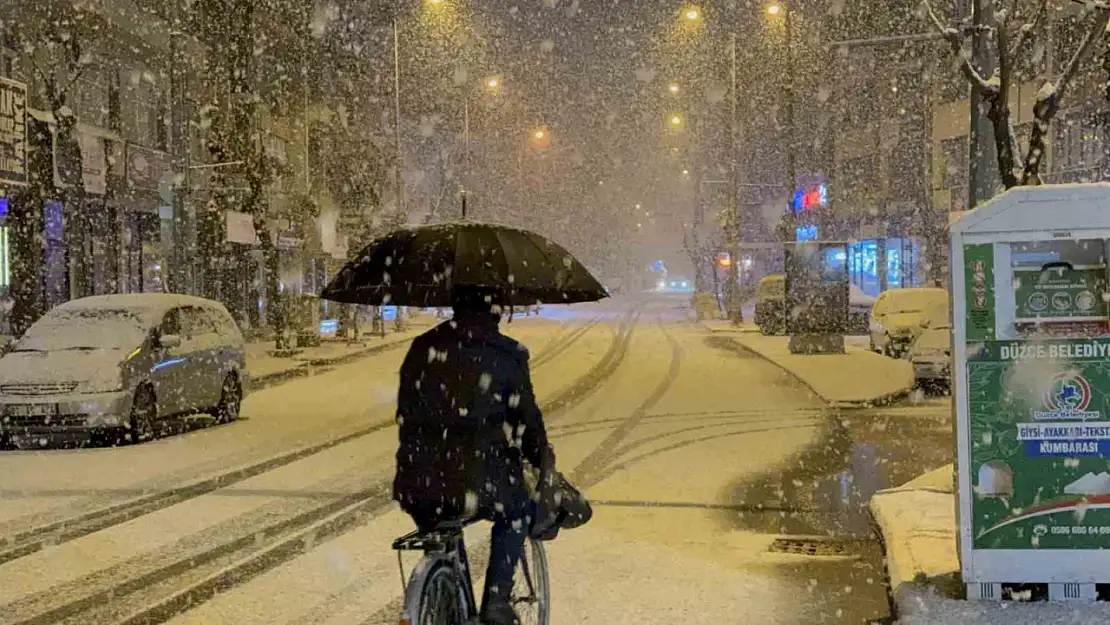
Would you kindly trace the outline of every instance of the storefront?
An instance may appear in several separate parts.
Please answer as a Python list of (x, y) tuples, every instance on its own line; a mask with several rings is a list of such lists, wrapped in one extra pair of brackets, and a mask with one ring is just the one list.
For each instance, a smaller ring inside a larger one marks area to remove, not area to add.
[(126, 196), (120, 203), (122, 210), (122, 253), (121, 292), (165, 292), (167, 245), (171, 242), (172, 214), (159, 194), (159, 182), (172, 171), (172, 161), (169, 154), (128, 143), (126, 149)]
[(920, 264), (921, 244), (917, 239), (910, 237), (889, 237), (869, 239), (851, 242), (848, 247), (848, 265), (851, 282), (868, 295), (876, 296), (883, 290), (889, 288), (906, 288), (923, 286), (923, 277), (919, 268)]
[(26, 85), (6, 78), (0, 78), (0, 333), (11, 333), (8, 320), (10, 309), (10, 265), (11, 255), (9, 243), (8, 215), (12, 206), (12, 196), (15, 191), (24, 187), (28, 183)]

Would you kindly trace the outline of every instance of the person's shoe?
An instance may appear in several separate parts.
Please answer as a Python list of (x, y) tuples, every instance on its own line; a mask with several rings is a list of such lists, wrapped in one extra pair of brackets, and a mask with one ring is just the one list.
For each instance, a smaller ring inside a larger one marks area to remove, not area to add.
[(488, 606), (482, 606), (480, 617), (481, 625), (520, 625), (520, 621), (518, 617), (510, 604), (506, 602), (498, 601)]

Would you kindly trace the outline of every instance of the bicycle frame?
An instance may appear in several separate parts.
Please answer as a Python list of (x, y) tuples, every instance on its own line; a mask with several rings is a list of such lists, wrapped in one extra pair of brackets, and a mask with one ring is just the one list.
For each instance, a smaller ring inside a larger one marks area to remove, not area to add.
[[(429, 577), (441, 566), (449, 567), (454, 571), (460, 585), (463, 617), (469, 619), (476, 615), (479, 607), (475, 595), (469, 558), (464, 539), (464, 528), (471, 523), (458, 523), (426, 533), (413, 532), (394, 541), (393, 548), (398, 551), (398, 559), (404, 590), (404, 602), (400, 621), (401, 625), (419, 625), (421, 600)], [(520, 564), (530, 595), (535, 597), (537, 593), (536, 583), (541, 581), (546, 589), (546, 573), (542, 573), (543, 580), (534, 579), (529, 565), (530, 557), (527, 547), (522, 551)], [(406, 582), (402, 556), (402, 551), (420, 550), (425, 553)], [(541, 622), (546, 623), (546, 615)]]
[[(474, 592), (469, 560), (465, 544), (463, 529), (467, 524), (461, 524), (456, 528), (452, 528), (430, 532), (425, 535), (415, 532), (399, 539), (393, 543), (394, 549), (398, 551), (398, 558), (404, 589), (404, 606), (400, 623), (404, 625), (418, 625), (420, 615), (412, 612), (419, 609), (420, 599), (430, 573), (438, 566), (443, 565), (451, 567), (459, 578), (462, 587), (463, 613), (467, 619), (477, 614), (478, 606)], [(406, 585), (402, 557), (402, 552), (408, 550), (423, 550), (425, 554), (414, 569)]]

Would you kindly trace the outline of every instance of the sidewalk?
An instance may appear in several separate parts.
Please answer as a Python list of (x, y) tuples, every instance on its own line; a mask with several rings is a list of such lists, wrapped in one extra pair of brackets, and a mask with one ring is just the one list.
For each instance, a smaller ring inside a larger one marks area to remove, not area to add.
[(358, 342), (349, 342), (345, 339), (335, 338), (325, 338), (320, 346), (305, 348), (292, 357), (276, 357), (269, 354), (274, 348), (274, 341), (259, 341), (246, 343), (247, 366), (251, 379), (251, 386), (256, 389), (272, 385), (291, 378), (307, 375), (312, 368), (340, 364), (408, 342), (440, 321), (432, 314), (423, 314), (407, 320), (405, 331), (399, 332), (392, 329), (392, 322), (386, 322), (387, 334), (383, 337), (363, 331)]
[(846, 337), (845, 354), (797, 355), (790, 353), (788, 336), (763, 336), (754, 325), (744, 324), (738, 328), (727, 321), (701, 321), (702, 325), (715, 334), (727, 337), (739, 345), (778, 366), (802, 382), (824, 401), (833, 406), (850, 408), (865, 407), (889, 403), (904, 396), (914, 388), (914, 376), (912, 366), (908, 361), (892, 359), (872, 352), (854, 337)]
[(953, 491), (953, 465), (947, 465), (899, 487), (875, 493), (870, 503), (870, 510), (883, 539), (893, 601), (898, 623), (905, 625), (995, 625), (1000, 622), (1009, 625), (1095, 625), (1110, 621), (1110, 606), (1105, 602), (1064, 601), (1060, 602), (970, 601), (964, 599), (957, 548), (956, 500)]

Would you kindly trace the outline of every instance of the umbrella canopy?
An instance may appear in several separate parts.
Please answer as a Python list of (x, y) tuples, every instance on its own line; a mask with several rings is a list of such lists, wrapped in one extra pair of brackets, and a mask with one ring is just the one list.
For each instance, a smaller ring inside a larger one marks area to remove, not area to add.
[(349, 304), (436, 307), (452, 306), (456, 288), (465, 287), (500, 290), (504, 296), (502, 304), (524, 306), (540, 303), (561, 304), (595, 301), (607, 297), (606, 291), (581, 263), (561, 246), (534, 232), (484, 223), (458, 222), (410, 228), (395, 231), (371, 243), (353, 260), (347, 263), (321, 294), (323, 298)]

